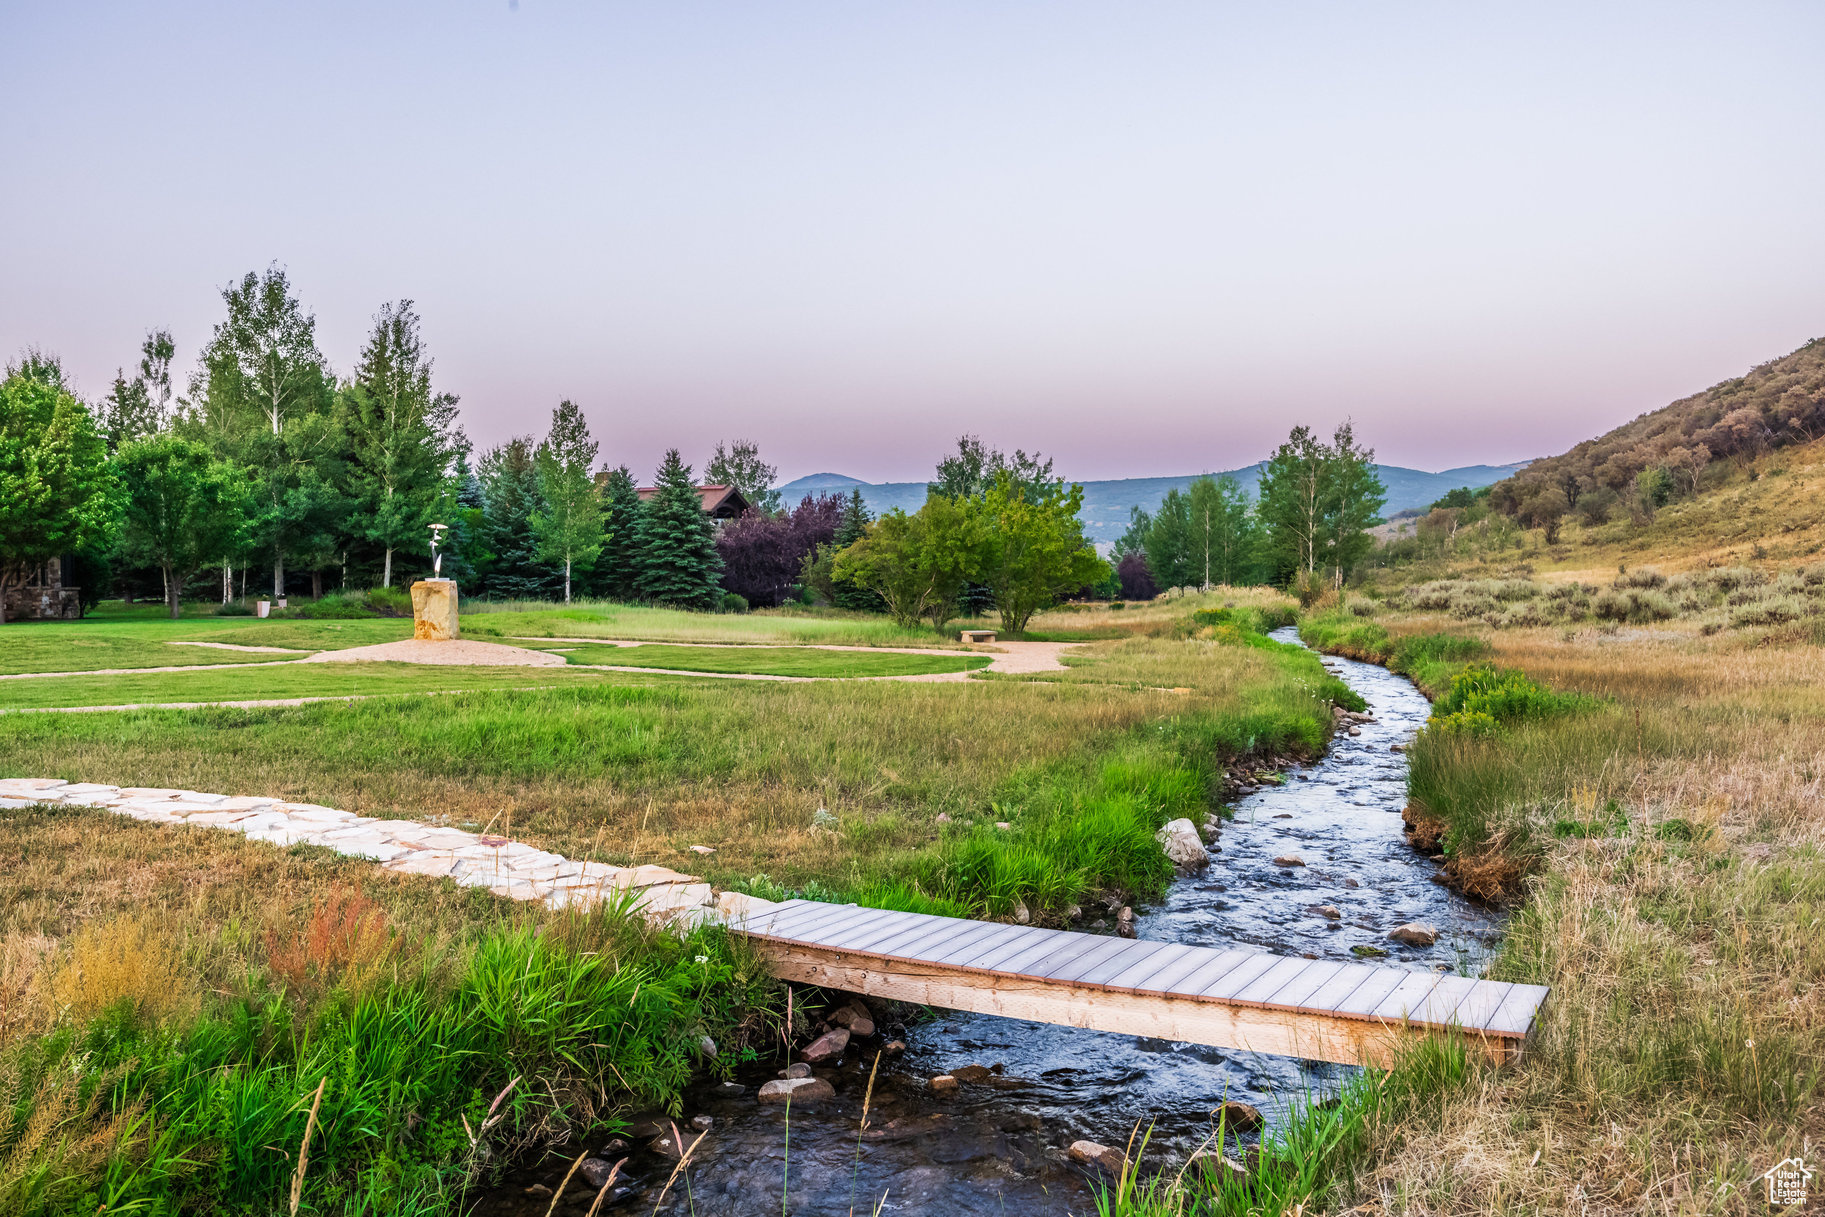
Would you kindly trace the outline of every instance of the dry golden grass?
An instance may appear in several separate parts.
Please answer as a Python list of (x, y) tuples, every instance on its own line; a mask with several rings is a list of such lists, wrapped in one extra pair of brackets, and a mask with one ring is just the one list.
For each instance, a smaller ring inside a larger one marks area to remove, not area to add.
[(363, 859), (342, 858), (320, 850), (281, 850), (216, 830), (149, 825), (101, 811), (26, 809), (0, 813), (0, 1046), (51, 1026), (64, 1010), (83, 1020), (125, 997), (153, 1019), (189, 1014), (206, 990), (239, 991), (247, 984), (250, 959), (265, 959), (267, 938), (284, 948), (301, 943), (307, 975), (342, 975), (353, 969), (378, 967), (395, 935), (424, 946), (450, 942), (507, 919), (536, 916), (538, 912), (482, 892), (391, 875)]
[[(1544, 865), (1512, 925), (1502, 976), (1553, 985), (1554, 992), (1523, 1061), (1445, 1095), (1441, 1108), (1408, 1125), (1374, 1130), (1380, 1160), (1368, 1183), (1388, 1212), (1762, 1213), (1768, 1210), (1755, 1178), (1785, 1156), (1817, 1153), (1825, 1134), (1825, 852), (1825, 656), (1815, 647), (1760, 645), (1757, 639), (1698, 637), (1687, 630), (1482, 630), (1499, 662), (1560, 689), (1585, 691), (1612, 702), (1514, 736), (1506, 762), (1517, 777), (1512, 812), (1546, 842)], [(1614, 798), (1627, 827), (1588, 838), (1555, 839), (1555, 821), (1602, 822)], [(1405, 621), (1395, 628), (1430, 628), (1439, 622)]]
[(129, 1003), (138, 1017), (157, 1022), (195, 1012), (197, 991), (187, 975), (180, 943), (166, 930), (136, 915), (124, 915), (84, 925), (75, 935), (66, 959), (50, 979), (49, 994), (55, 1005), (83, 1023), (120, 1002)]
[[(1567, 517), (1558, 546), (1540, 548), (1540, 532), (1529, 534), (1536, 551), (1526, 557), (1544, 577), (1556, 580), (1576, 578), (1602, 585), (1615, 575), (1619, 564), (1634, 568), (1650, 565), (1667, 573), (1721, 566), (1750, 565), (1772, 571), (1803, 564), (1825, 550), (1825, 439), (1771, 453), (1730, 473), (1722, 484), (1661, 508), (1650, 522), (1636, 523), (1624, 517), (1593, 528)], [(1505, 561), (1517, 560), (1511, 550)]]

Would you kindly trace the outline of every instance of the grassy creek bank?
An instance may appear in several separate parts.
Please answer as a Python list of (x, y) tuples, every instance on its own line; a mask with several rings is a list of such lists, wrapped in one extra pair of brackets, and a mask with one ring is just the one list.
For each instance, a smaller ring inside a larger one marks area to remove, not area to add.
[[(0, 1212), (273, 1212), (299, 1194), (301, 1211), (456, 1212), (491, 1169), (641, 1111), (677, 1111), (683, 1087), (784, 1051), (817, 1029), (803, 1008), (786, 1028), (786, 994), (734, 940), (711, 928), (679, 939), (615, 913), (554, 914), (299, 847), (286, 850), (75, 809), (6, 808), (0, 825)], [(1320, 752), (1332, 727), (1331, 703), (1354, 697), (1307, 652), (1261, 640), (1253, 617), (1191, 622), (1189, 607), (1092, 648), (1063, 673), (954, 686), (702, 688), (683, 684), (457, 694), (433, 709), (404, 700), (264, 711), (142, 712), (0, 723), (0, 770), (209, 789), (279, 791), (373, 811), (439, 806), (579, 857), (675, 861), (685, 841), (713, 833), (722, 885), (839, 896), (884, 906), (1058, 920), (1094, 896), (1119, 902), (1163, 889), (1171, 873), (1152, 834), (1169, 818), (1202, 818), (1228, 785), (1259, 780), (1267, 764)], [(723, 824), (716, 813), (758, 791), (759, 817)], [(776, 880), (750, 868), (756, 856), (778, 859)]]
[[(1820, 1074), (1825, 1052), (1825, 870), (1819, 844), (1825, 823), (1825, 707), (1815, 695), (1825, 670), (1819, 649), (1769, 631), (1750, 637), (1711, 636), (1696, 628), (1483, 629), (1420, 614), (1364, 618), (1334, 612), (1304, 619), (1301, 634), (1317, 648), (1389, 662), (1435, 696), (1434, 720), (1410, 748), (1412, 805), (1459, 881), (1517, 906), (1488, 976), (1554, 987), (1526, 1056), (1503, 1071), (1433, 1062), (1396, 1070), (1357, 1099), (1363, 1115), (1312, 1200), (1328, 1208), (1369, 1201), (1390, 1210), (1765, 1213), (1759, 1174), (1825, 1136)], [(1205, 1209), (1137, 1206), (1135, 1214)], [(1424, 1100), (1386, 1104), (1387, 1091)]]

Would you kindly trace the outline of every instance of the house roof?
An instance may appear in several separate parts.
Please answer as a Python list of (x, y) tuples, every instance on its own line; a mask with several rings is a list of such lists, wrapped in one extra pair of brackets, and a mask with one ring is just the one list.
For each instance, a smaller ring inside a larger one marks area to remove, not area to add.
[[(732, 518), (740, 515), (751, 506), (736, 487), (725, 485), (703, 485), (696, 488), (702, 509), (705, 513), (718, 518)], [(657, 486), (637, 487), (636, 492), (641, 501), (650, 501), (657, 493)]]

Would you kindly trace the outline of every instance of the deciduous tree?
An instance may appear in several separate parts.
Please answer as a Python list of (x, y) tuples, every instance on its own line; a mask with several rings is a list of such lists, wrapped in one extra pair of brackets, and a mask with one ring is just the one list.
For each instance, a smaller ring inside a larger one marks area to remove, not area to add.
[(705, 469), (706, 484), (733, 486), (752, 507), (766, 515), (779, 515), (783, 509), (782, 496), (772, 487), (777, 479), (777, 468), (762, 461), (756, 442), (739, 438), (729, 445), (719, 440)]
[(117, 523), (116, 479), (108, 458), (106, 442), (87, 408), (68, 390), (58, 361), (32, 352), (17, 364), (8, 366), (0, 383), (0, 622), (4, 622), (5, 591), (28, 580), (34, 567), (111, 538)]
[(331, 380), (326, 361), (315, 345), (315, 321), (292, 293), (285, 272), (274, 265), (263, 274), (250, 273), (223, 289), (227, 318), (215, 327), (190, 384), (190, 433), (205, 440), (217, 453), (250, 469), (258, 506), (250, 521), (255, 544), (273, 558), (273, 596), (284, 597), (287, 555), (331, 550), (344, 504), (333, 473), (344, 442), (329, 417), (332, 403)]
[(540, 556), (563, 566), (563, 602), (571, 602), (573, 565), (592, 563), (602, 545), (601, 503), (592, 470), (598, 449), (579, 408), (566, 398), (553, 412), (551, 430), (534, 455), (543, 506), (531, 515), (532, 529), (538, 540)]
[(1055, 485), (1036, 498), (1010, 471), (1002, 470), (983, 499), (982, 579), (992, 590), (1004, 630), (1022, 633), (1034, 613), (1056, 602), (1062, 596), (1107, 577), (1110, 571), (1084, 537), (1078, 515), (1082, 502), (1082, 486), (1074, 485), (1067, 490)]
[(175, 346), (169, 330), (149, 331), (141, 349), (141, 358), (135, 375), (131, 380), (118, 370), (109, 394), (101, 407), (102, 425), (112, 449), (117, 450), (122, 445), (160, 432), (170, 424), (172, 397), (171, 366), (175, 353)]
[(240, 470), (213, 457), (204, 444), (167, 433), (124, 445), (116, 462), (126, 492), (123, 541), (128, 550), (161, 569), (165, 581), (167, 609), (172, 620), (181, 616), (181, 591), (187, 580), (206, 565), (226, 557), (233, 551), (243, 519), (245, 483)]

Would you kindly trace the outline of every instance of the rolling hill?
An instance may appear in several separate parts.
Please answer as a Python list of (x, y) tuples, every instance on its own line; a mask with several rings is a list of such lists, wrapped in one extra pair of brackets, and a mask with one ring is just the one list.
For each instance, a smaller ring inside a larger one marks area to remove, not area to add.
[[(1105, 549), (1125, 531), (1134, 505), (1153, 512), (1171, 489), (1185, 490), (1199, 474), (1083, 482), (1084, 502), (1081, 514), (1087, 536)], [(1388, 492), (1387, 513), (1427, 506), (1450, 490), (1460, 487), (1480, 488), (1507, 478), (1526, 466), (1525, 462), (1503, 465), (1474, 465), (1433, 472), (1388, 465), (1375, 466)], [(808, 494), (843, 493), (859, 488), (871, 511), (877, 514), (896, 507), (914, 512), (926, 498), (926, 482), (872, 484), (844, 475), (826, 472), (803, 476), (778, 488), (789, 505)], [(1211, 476), (1235, 476), (1251, 496), (1255, 493), (1259, 466), (1250, 465)]]

